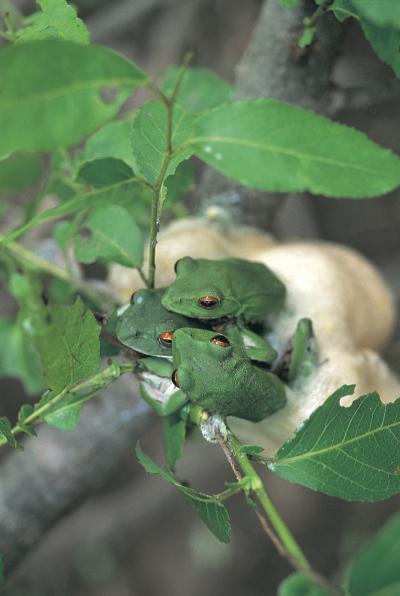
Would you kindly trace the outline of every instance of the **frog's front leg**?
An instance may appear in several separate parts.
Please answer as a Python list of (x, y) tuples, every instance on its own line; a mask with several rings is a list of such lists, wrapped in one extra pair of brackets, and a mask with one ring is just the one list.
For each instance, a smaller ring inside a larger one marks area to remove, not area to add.
[(286, 349), (281, 357), (274, 367), (273, 372), (279, 376), (283, 381), (291, 385), (301, 382), (311, 375), (317, 363), (318, 357), (318, 348), (313, 329), (312, 321), (308, 318), (304, 318), (299, 320), (294, 333), (290, 340)]
[(187, 401), (187, 399), (183, 391), (176, 387), (171, 380), (171, 376), (173, 371), (172, 363), (160, 358), (149, 357), (141, 359), (140, 363), (142, 370), (141, 374), (140, 391), (142, 397), (153, 409), (160, 417), (167, 417), (179, 411)]
[(291, 384), (309, 377), (317, 363), (318, 351), (317, 344), (313, 330), (312, 320), (304, 318), (299, 320), (294, 334), (291, 340), (292, 347), (291, 356), (288, 373), (288, 383)]
[(231, 323), (225, 327), (221, 332), (237, 341), (239, 339), (242, 341), (247, 355), (252, 361), (266, 363), (272, 363), (277, 357), (277, 353), (268, 340), (247, 328), (242, 322), (238, 321), (236, 324)]

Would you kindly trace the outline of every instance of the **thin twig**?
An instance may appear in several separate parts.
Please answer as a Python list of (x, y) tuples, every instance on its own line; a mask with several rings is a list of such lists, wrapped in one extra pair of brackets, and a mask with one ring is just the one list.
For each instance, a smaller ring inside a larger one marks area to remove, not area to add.
[(323, 14), (326, 12), (333, 3), (334, 0), (324, 0), (310, 17), (304, 19), (304, 24), (305, 24), (307, 28), (312, 28)]
[(141, 267), (137, 267), (136, 270), (137, 268), (138, 273), (146, 287), (151, 287), (148, 280), (143, 271)]
[(236, 460), (228, 444), (222, 436), (218, 433), (217, 439), (220, 446), (223, 451), (228, 462), (237, 480), (240, 481), (243, 477), (239, 468), (236, 462)]
[(155, 274), (156, 266), (155, 262), (156, 254), (157, 237), (159, 228), (161, 197), (162, 188), (171, 158), (173, 150), (172, 144), (174, 103), (181, 83), (191, 58), (193, 54), (189, 53), (184, 57), (183, 62), (171, 95), (168, 99), (160, 90), (158, 90), (163, 100), (167, 112), (166, 133), (166, 144), (164, 156), (158, 177), (153, 189), (153, 198), (151, 207), (150, 236), (149, 248), (148, 283), (148, 287), (154, 288), (155, 282)]

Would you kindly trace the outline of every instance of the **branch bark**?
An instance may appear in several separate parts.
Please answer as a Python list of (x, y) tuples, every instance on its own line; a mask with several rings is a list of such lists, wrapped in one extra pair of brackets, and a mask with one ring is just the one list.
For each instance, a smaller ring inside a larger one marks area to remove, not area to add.
[(4, 559), (7, 573), (21, 561), (26, 553), (67, 513), (74, 510), (82, 501), (95, 491), (104, 486), (120, 464), (127, 452), (131, 449), (139, 435), (145, 430), (152, 418), (147, 404), (134, 398), (135, 386), (130, 378), (121, 378), (95, 403), (88, 404), (84, 409), (81, 421), (73, 434), (44, 426), (40, 428), (38, 438), (26, 439), (24, 452), (12, 452), (0, 467), (0, 552)]

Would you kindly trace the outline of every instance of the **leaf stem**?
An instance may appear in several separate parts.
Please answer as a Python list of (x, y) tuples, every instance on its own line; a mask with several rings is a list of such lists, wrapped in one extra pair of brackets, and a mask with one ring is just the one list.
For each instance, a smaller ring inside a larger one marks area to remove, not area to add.
[[(96, 304), (99, 304), (98, 294), (90, 290), (84, 282), (74, 278), (64, 269), (44, 259), (24, 246), (14, 241), (7, 241), (4, 249), (8, 252), (19, 262), (23, 265), (27, 265), (44, 273), (70, 284), (78, 290), (83, 295)], [(5, 237), (0, 234), (0, 246)]]
[(145, 274), (144, 273), (143, 269), (140, 267), (138, 267), (136, 268), (140, 277), (147, 288), (151, 287), (150, 286), (149, 282)]
[(323, 0), (322, 2), (310, 17), (303, 20), (304, 24), (308, 29), (313, 27), (319, 19), (329, 8), (333, 2), (335, 0)]
[(77, 193), (76, 196), (57, 206), (38, 213), (29, 221), (13, 229), (6, 234), (0, 237), (0, 246), (5, 245), (19, 237), (37, 226), (47, 222), (54, 221), (65, 216), (70, 215), (84, 208), (92, 207), (92, 201), (95, 202), (96, 198), (100, 195), (111, 192), (119, 188), (123, 188), (133, 183), (143, 184), (145, 186), (152, 189), (148, 182), (137, 176), (132, 177), (125, 179), (103, 187), (95, 188), (87, 192)]
[(164, 155), (159, 174), (153, 189), (153, 196), (151, 208), (150, 225), (149, 259), (147, 281), (148, 279), (148, 287), (154, 288), (155, 284), (156, 258), (156, 248), (161, 212), (163, 185), (168, 169), (173, 151), (172, 143), (173, 129), (173, 121), (174, 105), (178, 91), (192, 56), (191, 52), (185, 55), (185, 56), (173, 89), (170, 97), (168, 97), (160, 90), (152, 84), (149, 85), (153, 92), (157, 93), (163, 102), (167, 112), (166, 133), (166, 145)]
[(252, 482), (253, 491), (259, 500), (263, 509), (268, 516), (273, 527), (287, 551), (295, 559), (298, 570), (305, 571), (310, 570), (310, 565), (302, 552), (295, 539), (279, 514), (267, 493), (259, 476), (247, 456), (240, 451), (241, 444), (232, 433), (228, 434), (227, 444), (233, 456), (239, 464), (244, 473), (251, 478)]
[[(87, 395), (84, 395), (82, 401), (86, 401), (108, 386), (112, 382), (123, 374), (129, 372), (134, 372), (135, 368), (135, 363), (120, 363), (112, 362), (109, 366), (102, 371), (70, 387), (66, 387), (60, 392), (55, 395), (41, 406), (37, 407), (31, 414), (19, 422), (26, 425), (32, 425), (36, 423), (52, 408), (68, 395), (76, 395), (88, 389)], [(23, 432), (17, 423), (11, 431), (14, 436)], [(6, 438), (0, 435), (0, 446), (7, 443)]]
[(218, 436), (218, 441), (225, 454), (237, 480), (243, 479), (241, 471), (249, 478), (252, 493), (258, 501), (251, 503), (263, 529), (272, 541), (280, 554), (286, 558), (295, 569), (308, 575), (332, 594), (337, 594), (336, 589), (323, 577), (313, 570), (289, 529), (286, 525), (269, 496), (260, 477), (254, 468), (247, 455), (241, 451), (241, 444), (235, 436), (228, 430), (226, 437)]

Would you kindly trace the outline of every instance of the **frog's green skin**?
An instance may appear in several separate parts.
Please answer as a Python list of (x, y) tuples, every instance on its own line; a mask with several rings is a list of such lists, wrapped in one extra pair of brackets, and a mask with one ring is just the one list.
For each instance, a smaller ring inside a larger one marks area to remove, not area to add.
[(278, 355), (276, 351), (267, 340), (249, 329), (239, 322), (236, 324), (229, 324), (222, 328), (221, 332), (229, 338), (236, 342), (241, 340), (243, 343), (248, 357), (253, 361), (268, 363), (272, 362), (276, 359)]
[[(277, 312), (283, 305), (285, 297), (285, 286), (265, 265), (234, 258), (229, 258), (220, 260), (196, 259), (185, 257), (176, 262), (176, 279), (166, 290), (162, 299), (163, 306), (169, 310), (186, 316), (208, 320), (229, 317), (251, 322), (263, 321), (272, 313)], [(205, 296), (213, 296), (219, 301), (213, 308), (207, 309), (199, 305), (199, 299)]]
[(155, 411), (160, 417), (167, 417), (178, 411), (187, 401), (185, 394), (172, 383), (171, 378), (173, 367), (170, 361), (164, 359), (148, 357), (140, 360), (141, 374), (142, 380), (140, 384), (140, 391), (143, 398)]
[(310, 376), (316, 366), (318, 354), (317, 345), (313, 331), (312, 321), (308, 318), (304, 318), (299, 320), (294, 334), (291, 340), (292, 349), (291, 354), (291, 358), (288, 373), (288, 380), (289, 384), (300, 382)]
[(272, 414), (283, 407), (286, 402), (285, 387), (277, 376), (253, 364), (247, 354), (242, 341), (237, 342), (230, 339), (228, 347), (222, 347), (211, 340), (224, 337), (212, 331), (189, 328), (182, 328), (175, 331), (173, 343), (173, 355), (174, 377), (179, 386), (189, 399), (211, 413), (223, 416), (235, 416), (256, 422)]
[(142, 354), (167, 358), (172, 358), (172, 345), (163, 345), (159, 339), (161, 333), (169, 332), (173, 333), (177, 328), (190, 326), (204, 328), (204, 324), (198, 320), (192, 320), (182, 315), (170, 312), (163, 307), (161, 301), (165, 289), (141, 289), (134, 294), (134, 301), (120, 316), (116, 329), (117, 338), (124, 344)]

